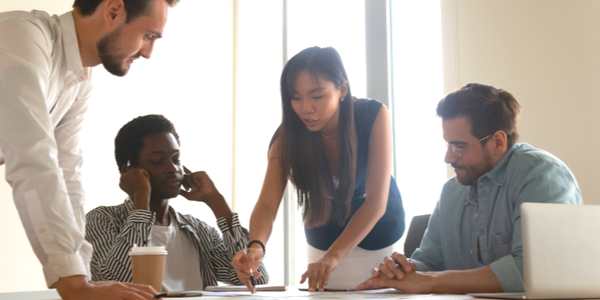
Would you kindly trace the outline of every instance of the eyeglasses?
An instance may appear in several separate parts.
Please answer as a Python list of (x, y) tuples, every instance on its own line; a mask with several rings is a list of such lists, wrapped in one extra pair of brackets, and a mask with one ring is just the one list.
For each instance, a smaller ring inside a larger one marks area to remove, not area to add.
[(473, 145), (482, 142), (492, 136), (490, 135), (487, 136), (481, 139), (476, 142), (469, 144), (465, 146), (458, 146), (454, 144), (448, 144), (446, 141), (446, 145), (454, 154), (458, 155), (459, 158), (462, 158), (462, 152), (468, 148)]

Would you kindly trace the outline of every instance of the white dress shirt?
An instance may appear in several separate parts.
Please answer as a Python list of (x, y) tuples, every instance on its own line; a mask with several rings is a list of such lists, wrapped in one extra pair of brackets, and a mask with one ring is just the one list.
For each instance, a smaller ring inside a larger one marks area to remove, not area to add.
[(13, 189), (13, 198), (29, 240), (35, 253), (42, 264), (47, 285), (51, 286), (61, 277), (76, 275), (89, 275), (89, 263), (92, 251), (91, 245), (84, 241), (85, 221), (83, 206), (85, 200), (81, 182), (81, 172), (82, 157), (79, 134), (91, 89), (91, 69), (82, 66), (72, 12), (58, 16), (39, 11), (25, 12), (15, 12), (0, 13), (0, 164), (6, 163), (6, 179)]

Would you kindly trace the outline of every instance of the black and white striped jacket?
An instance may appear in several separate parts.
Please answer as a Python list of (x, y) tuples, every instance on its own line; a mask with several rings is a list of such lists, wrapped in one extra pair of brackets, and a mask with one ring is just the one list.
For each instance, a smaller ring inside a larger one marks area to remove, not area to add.
[[(130, 211), (133, 203), (129, 198), (123, 204), (112, 206), (100, 206), (90, 211), (86, 216), (86, 230), (85, 239), (93, 245), (93, 252), (91, 265), (92, 281), (109, 281), (132, 282), (131, 261), (128, 254), (133, 245), (147, 246), (155, 219), (155, 214), (149, 211), (141, 210)], [(223, 240), (216, 229), (190, 215), (179, 214), (171, 206), (169, 210), (174, 216), (182, 231), (186, 232), (196, 248), (199, 257), (201, 274), (203, 281), (203, 287), (217, 285), (217, 281), (240, 285), (241, 283), (230, 263), (236, 252), (245, 248), (249, 240), (248, 230), (240, 226), (237, 213), (233, 213), (232, 224), (232, 230), (230, 230), (225, 218), (218, 218), (217, 223), (223, 235)], [(264, 275), (257, 280), (257, 284), (266, 284), (268, 280), (268, 275), (263, 263), (258, 270)]]

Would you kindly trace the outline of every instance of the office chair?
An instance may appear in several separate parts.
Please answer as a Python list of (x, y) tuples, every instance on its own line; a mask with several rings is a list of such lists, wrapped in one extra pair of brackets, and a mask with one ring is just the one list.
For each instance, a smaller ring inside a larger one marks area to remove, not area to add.
[(425, 231), (427, 227), (430, 216), (430, 214), (414, 216), (411, 221), (406, 237), (404, 248), (404, 253), (405, 257), (410, 258), (414, 251), (419, 247)]

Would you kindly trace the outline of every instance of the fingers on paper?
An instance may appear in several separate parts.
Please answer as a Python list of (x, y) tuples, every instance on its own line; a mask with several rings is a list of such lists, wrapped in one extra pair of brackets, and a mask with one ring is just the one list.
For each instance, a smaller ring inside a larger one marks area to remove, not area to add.
[(303, 275), (303, 279), (301, 283), (303, 283), (305, 278), (309, 279), (308, 280), (308, 288), (309, 292), (321, 291), (320, 292), (324, 291), (324, 287), (328, 284), (330, 273), (330, 265), (318, 263), (314, 263), (309, 265), (307, 272)]

